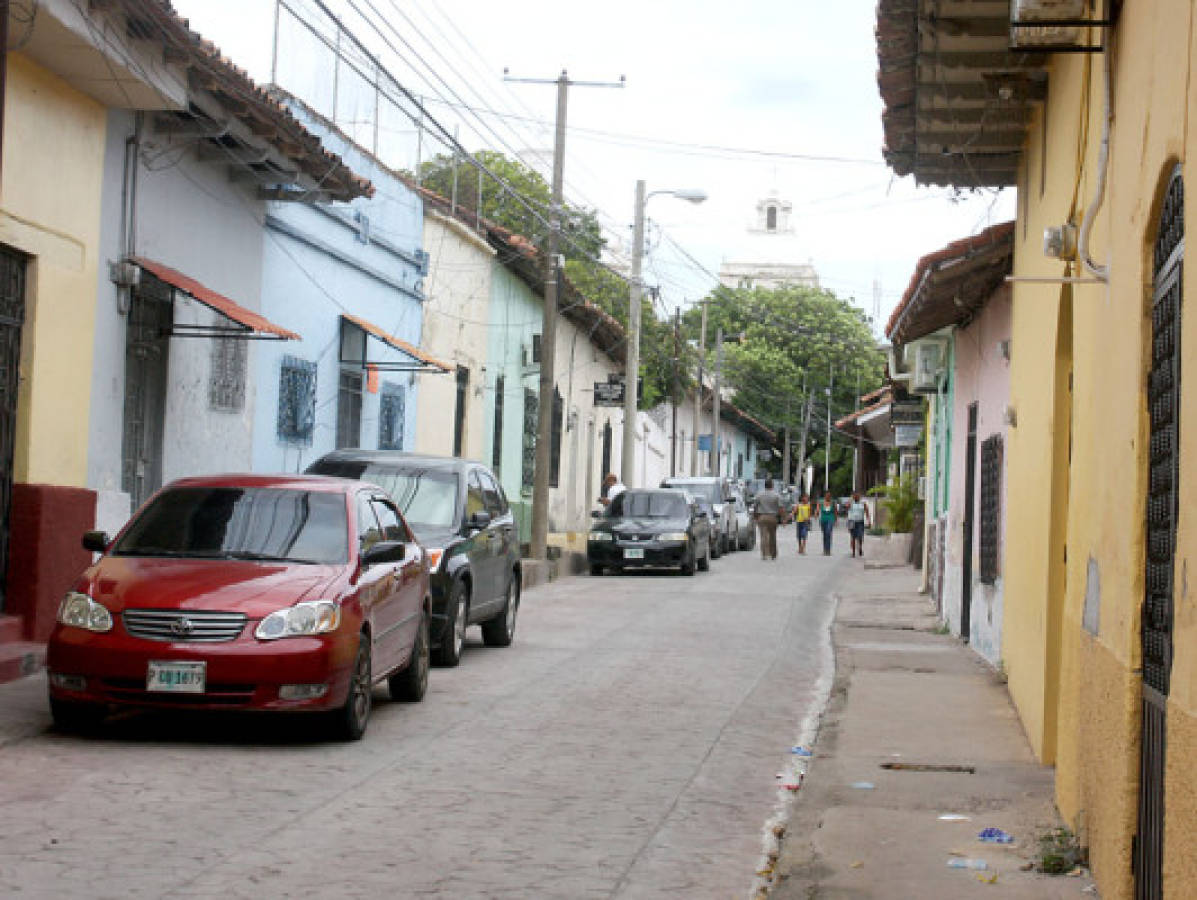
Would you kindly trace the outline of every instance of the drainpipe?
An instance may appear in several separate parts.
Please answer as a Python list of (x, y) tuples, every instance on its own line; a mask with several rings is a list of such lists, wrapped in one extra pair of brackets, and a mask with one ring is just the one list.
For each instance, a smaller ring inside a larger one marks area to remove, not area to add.
[(1101, 281), (1108, 282), (1109, 266), (1095, 263), (1091, 258), (1089, 244), (1090, 233), (1097, 213), (1103, 202), (1107, 176), (1110, 134), (1112, 118), (1111, 99), (1111, 73), (1110, 50), (1108, 45), (1103, 54), (1104, 96), (1104, 118), (1098, 165), (1098, 180), (1094, 193), (1093, 199), (1084, 216), (1078, 238), (1077, 252), (1086, 271)]
[[(136, 112), (134, 119), (134, 131), (125, 141), (122, 177), (119, 264), (125, 264), (136, 252), (136, 200), (141, 140), (143, 125), (143, 112)], [(120, 315), (126, 315), (130, 306), (132, 286), (128, 278), (122, 278), (117, 285), (117, 308)]]

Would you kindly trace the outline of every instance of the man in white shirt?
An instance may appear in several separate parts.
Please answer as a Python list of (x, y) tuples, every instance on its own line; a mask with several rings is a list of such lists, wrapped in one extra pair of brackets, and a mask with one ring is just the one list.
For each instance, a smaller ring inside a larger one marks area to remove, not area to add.
[(604, 506), (609, 506), (612, 500), (627, 488), (620, 482), (618, 477), (614, 473), (610, 473), (604, 478), (603, 487), (603, 492), (599, 499)]

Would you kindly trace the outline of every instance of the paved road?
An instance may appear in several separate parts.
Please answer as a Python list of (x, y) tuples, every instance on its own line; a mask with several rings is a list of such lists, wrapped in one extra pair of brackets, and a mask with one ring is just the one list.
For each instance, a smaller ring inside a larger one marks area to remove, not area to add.
[(761, 852), (762, 830), (778, 799), (775, 778), (819, 692), (834, 585), (854, 564), (842, 556), (798, 558), (787, 528), (778, 562), (764, 563), (755, 551), (728, 555), (697, 576), (645, 575), (570, 578), (527, 593), (514, 646), (489, 650), (473, 639), (459, 669), (435, 669), (424, 704), (390, 704), (380, 693), (365, 741), (354, 744), (323, 744), (304, 722), (135, 716), (88, 740), (47, 731), (0, 747), (0, 895), (32, 897), (615, 897), (745, 897)]

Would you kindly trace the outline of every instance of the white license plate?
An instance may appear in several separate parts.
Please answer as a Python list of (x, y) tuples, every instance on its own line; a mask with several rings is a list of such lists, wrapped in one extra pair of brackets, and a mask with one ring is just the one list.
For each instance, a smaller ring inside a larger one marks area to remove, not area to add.
[(146, 692), (203, 693), (205, 689), (206, 673), (206, 662), (201, 661), (191, 662), (175, 662), (149, 661), (146, 682)]
[(624, 551), (624, 559), (644, 559), (644, 549), (640, 548), (626, 548)]

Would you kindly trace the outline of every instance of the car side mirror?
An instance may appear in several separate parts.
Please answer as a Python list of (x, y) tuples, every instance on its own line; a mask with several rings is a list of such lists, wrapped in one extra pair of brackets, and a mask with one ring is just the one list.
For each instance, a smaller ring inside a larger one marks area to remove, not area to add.
[(594, 519), (600, 519), (604, 518), (605, 514), (605, 510), (591, 510), (591, 517)]
[(81, 542), (83, 549), (94, 552), (103, 553), (106, 549), (109, 543), (109, 537), (106, 532), (98, 530), (84, 532)]
[(492, 520), (488, 511), (480, 510), (473, 513), (467, 523), (467, 527), (471, 529), (482, 530), (489, 526)]
[(398, 562), (404, 560), (406, 553), (406, 544), (401, 541), (379, 541), (361, 553), (361, 563), (363, 567), (367, 567), (378, 564)]

